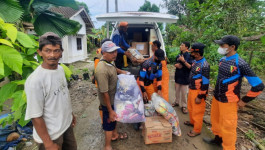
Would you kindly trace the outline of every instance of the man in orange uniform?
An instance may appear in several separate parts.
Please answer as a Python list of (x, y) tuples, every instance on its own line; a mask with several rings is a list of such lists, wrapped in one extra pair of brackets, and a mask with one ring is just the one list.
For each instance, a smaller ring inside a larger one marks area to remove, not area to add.
[[(169, 87), (169, 72), (167, 66), (167, 62), (166, 60), (162, 60), (161, 62), (162, 68), (162, 72), (163, 72), (162, 77), (162, 81), (161, 81), (163, 86), (162, 87), (162, 91), (161, 89), (163, 97), (168, 103), (169, 99), (169, 91), (168, 93)], [(161, 43), (157, 40), (156, 40), (151, 43), (152, 47), (153, 54), (156, 50), (160, 49), (161, 45)], [(157, 90), (157, 83), (156, 78), (153, 83), (155, 90), (156, 92)]]
[(206, 102), (205, 104), (206, 96), (208, 92), (209, 83), (210, 67), (208, 63), (204, 57), (203, 58), (205, 44), (199, 43), (194, 43), (191, 48), (191, 53), (190, 55), (195, 61), (192, 65), (190, 74), (189, 79), (190, 83), (189, 84), (188, 105), (188, 109), (189, 113), (190, 121), (183, 122), (185, 123), (183, 124), (190, 126), (194, 126), (193, 130), (188, 133), (188, 136), (193, 137), (200, 135), (203, 123), (203, 118), (205, 110)]
[(162, 77), (162, 68), (161, 61), (164, 60), (165, 60), (164, 51), (160, 49), (158, 50), (156, 50), (154, 56), (145, 61), (142, 65), (140, 70), (139, 77), (140, 87), (143, 94), (143, 98), (145, 102), (149, 100), (151, 100), (151, 96), (155, 91), (156, 93), (153, 83), (154, 79), (158, 80), (157, 81), (157, 92), (162, 98), (162, 93), (161, 91), (162, 87), (161, 83)]
[[(264, 88), (264, 84), (262, 82), (259, 77), (256, 76), (249, 66), (237, 53), (238, 46), (240, 45), (240, 40), (238, 37), (231, 35), (227, 35), (220, 40), (216, 40), (215, 43), (219, 44), (218, 53), (225, 55), (220, 61), (219, 66), (219, 70), (211, 108), (211, 117), (212, 131), (216, 138), (212, 139), (204, 138), (205, 142), (212, 144), (222, 145), (224, 150), (235, 150), (235, 145), (237, 137), (236, 129), (237, 127), (237, 120), (238, 118), (237, 113), (238, 107), (244, 107), (246, 103), (254, 99), (261, 93)], [(246, 78), (252, 87), (245, 97), (240, 98), (240, 91), (242, 79), (243, 75)]]

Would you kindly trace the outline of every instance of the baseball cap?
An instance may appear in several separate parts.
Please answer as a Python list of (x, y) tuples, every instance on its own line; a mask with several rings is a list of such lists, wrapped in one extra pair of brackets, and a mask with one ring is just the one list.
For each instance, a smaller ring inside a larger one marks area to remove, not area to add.
[(201, 53), (199, 52), (203, 53), (203, 50), (206, 46), (202, 43), (195, 43), (193, 44), (192, 45), (190, 51), (191, 52), (196, 52)]
[(103, 53), (104, 52), (112, 52), (120, 48), (121, 47), (116, 46), (115, 43), (114, 43), (111, 41), (107, 41), (103, 43), (101, 47)]
[(159, 60), (165, 60), (165, 54), (163, 50), (159, 49), (155, 51), (155, 55), (158, 59)]
[(39, 42), (41, 43), (47, 40), (53, 40), (57, 42), (61, 42), (61, 38), (56, 34), (52, 32), (46, 32), (46, 33), (41, 36), (40, 35)]
[(240, 40), (237, 36), (231, 35), (227, 35), (222, 38), (223, 39), (218, 40), (214, 40), (214, 42), (220, 45), (224, 44), (228, 44), (229, 46), (234, 45), (235, 45), (237, 48), (239, 44), (240, 46)]

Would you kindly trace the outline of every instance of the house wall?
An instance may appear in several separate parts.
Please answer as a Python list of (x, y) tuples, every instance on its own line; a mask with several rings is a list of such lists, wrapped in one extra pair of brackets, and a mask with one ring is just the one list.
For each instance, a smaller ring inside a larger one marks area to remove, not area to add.
[[(87, 58), (87, 42), (86, 29), (85, 24), (80, 15), (79, 15), (69, 18), (72, 20), (74, 20), (78, 22), (82, 25), (82, 27), (77, 34), (78, 35), (72, 35), (66, 36), (64, 37), (62, 43), (63, 41), (63, 47), (64, 49), (63, 56), (60, 62), (63, 63), (72, 63), (78, 61), (83, 60)], [(81, 38), (82, 40), (82, 48), (81, 50), (77, 50), (77, 38)]]
[(86, 28), (85, 23), (79, 14), (75, 16), (73, 16), (69, 19), (79, 22), (82, 26), (78, 33), (76, 34), (81, 34), (85, 35), (86, 33)]

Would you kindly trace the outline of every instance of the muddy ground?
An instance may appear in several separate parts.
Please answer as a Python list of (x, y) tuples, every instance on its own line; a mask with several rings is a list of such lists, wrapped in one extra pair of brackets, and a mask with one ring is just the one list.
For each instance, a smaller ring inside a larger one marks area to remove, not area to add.
[[(72, 101), (73, 111), (77, 118), (77, 124), (74, 130), (79, 150), (99, 150), (103, 149), (104, 141), (104, 132), (101, 127), (101, 122), (98, 110), (99, 100), (97, 99), (96, 88), (91, 82), (91, 80), (80, 80), (78, 81), (71, 81), (69, 89)], [(180, 138), (173, 135), (173, 143), (159, 144), (145, 145), (143, 138), (141, 135), (141, 130), (136, 132), (131, 124), (126, 124), (118, 123), (118, 130), (122, 132), (127, 132), (129, 136), (127, 140), (112, 142), (113, 148), (120, 150), (125, 150), (129, 149), (138, 150), (142, 149), (151, 150), (169, 150), (173, 149), (186, 150), (213, 150), (211, 149), (217, 150), (221, 149), (220, 147), (208, 145), (202, 141), (202, 137), (207, 136), (212, 136), (209, 123), (210, 105), (207, 105), (205, 116), (205, 123), (201, 135), (194, 138), (187, 137), (187, 133), (193, 128), (183, 125), (183, 122), (189, 119), (187, 114), (185, 115), (181, 113), (180, 108), (175, 108), (179, 118), (182, 135)], [(241, 128), (249, 134), (254, 135), (259, 142), (265, 144), (265, 131), (248, 122), (250, 121), (261, 124), (265, 122), (264, 115), (264, 111), (254, 110), (247, 107), (240, 111), (239, 118), (244, 118), (244, 121), (240, 119), (238, 123)], [(241, 131), (238, 131), (237, 149), (239, 150), (256, 149), (253, 143), (244, 136)], [(169, 69), (171, 73), (169, 88), (169, 92), (170, 102), (172, 103), (174, 99), (174, 69), (169, 65)], [(73, 65), (75, 69), (81, 69), (88, 68), (93, 71), (93, 62), (78, 62)], [(259, 108), (265, 108), (265, 93), (264, 91), (260, 97), (255, 101), (250, 104)], [(36, 149), (36, 145), (34, 143), (32, 146), (22, 148), (25, 150), (29, 150)], [(242, 85), (243, 96), (247, 91), (248, 85)], [(210, 92), (207, 101), (209, 104), (212, 96), (212, 88), (210, 88)], [(90, 70), (90, 75), (93, 73)]]

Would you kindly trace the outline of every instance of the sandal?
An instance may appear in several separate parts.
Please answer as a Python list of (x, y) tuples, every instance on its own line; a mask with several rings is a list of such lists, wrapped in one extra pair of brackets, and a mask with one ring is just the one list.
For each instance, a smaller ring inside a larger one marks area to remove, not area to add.
[(184, 124), (185, 125), (193, 127), (195, 126), (191, 123), (189, 122), (191, 121), (185, 121)]
[(193, 131), (190, 131), (190, 132), (186, 134), (190, 137), (195, 137), (201, 134), (199, 133), (197, 133)]
[(112, 137), (111, 141), (115, 141), (128, 139), (128, 135), (125, 131), (124, 133), (118, 133), (118, 137), (113, 139)]
[(183, 114), (187, 114), (188, 112), (186, 107), (182, 107), (181, 109)]
[(170, 106), (174, 107), (179, 106), (179, 104), (175, 102)]

